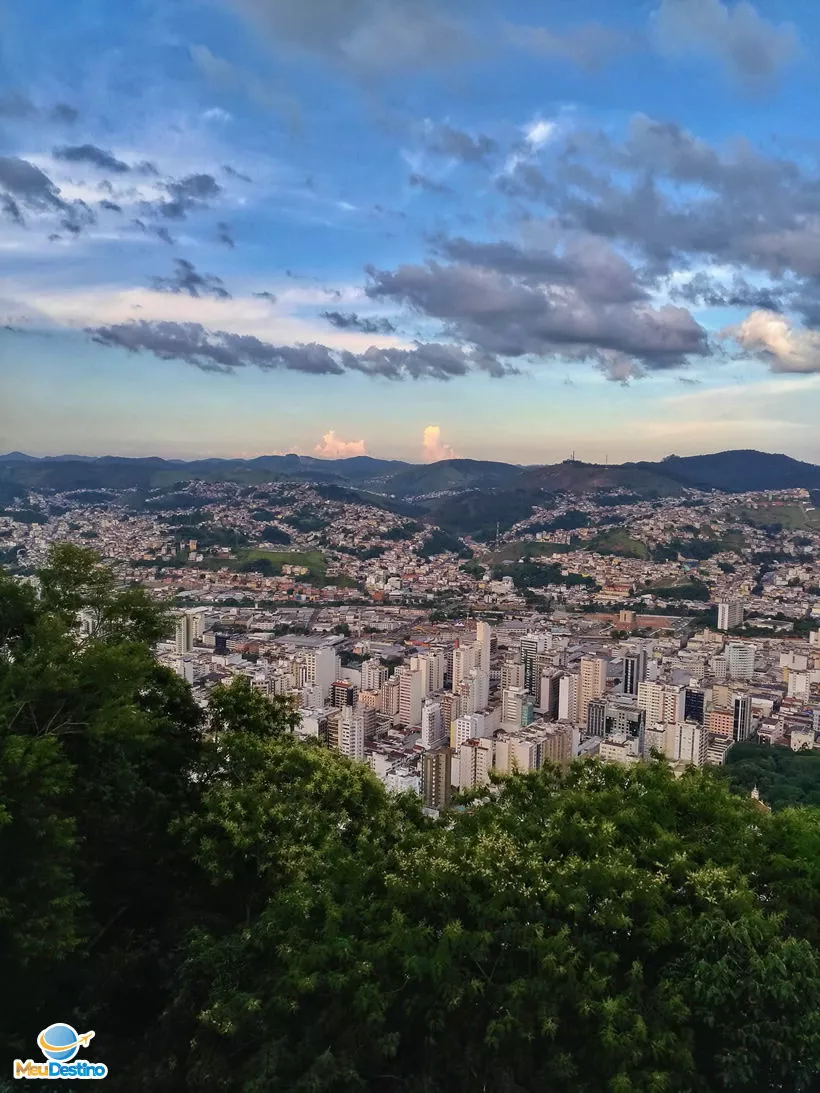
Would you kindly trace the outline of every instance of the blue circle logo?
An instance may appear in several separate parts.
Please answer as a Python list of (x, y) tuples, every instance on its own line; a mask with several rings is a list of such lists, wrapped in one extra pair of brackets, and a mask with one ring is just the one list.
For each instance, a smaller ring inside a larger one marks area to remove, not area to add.
[(70, 1062), (77, 1054), (81, 1046), (86, 1046), (85, 1037), (80, 1038), (76, 1030), (70, 1025), (63, 1023), (54, 1023), (42, 1031), (37, 1038), (38, 1045), (45, 1057), (49, 1060), (62, 1063)]

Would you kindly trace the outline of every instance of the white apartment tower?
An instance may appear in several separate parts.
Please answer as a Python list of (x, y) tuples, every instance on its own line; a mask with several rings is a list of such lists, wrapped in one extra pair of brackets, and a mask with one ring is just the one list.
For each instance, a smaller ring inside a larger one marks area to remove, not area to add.
[(743, 622), (743, 615), (744, 613), (743, 604), (737, 601), (725, 601), (718, 603), (718, 630), (726, 631), (741, 626)]

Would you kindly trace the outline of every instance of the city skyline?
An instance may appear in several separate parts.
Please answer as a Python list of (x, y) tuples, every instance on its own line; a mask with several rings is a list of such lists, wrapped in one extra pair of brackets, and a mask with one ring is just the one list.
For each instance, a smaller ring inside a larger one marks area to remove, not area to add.
[(531, 0), (425, 3), (308, 0), (182, 0), (171, 7), (151, 0), (114, 9), (36, 0), (2, 13), (0, 44), (0, 452), (238, 457), (295, 452), (325, 459), (364, 454), (419, 463), (457, 456), (533, 465), (568, 459), (619, 462), (751, 447), (820, 462), (815, 424), (820, 414), (820, 162), (810, 120), (818, 82), (809, 58), (820, 43), (820, 19), (806, 4), (663, 0), (612, 7), (599, 0), (546, 7)]

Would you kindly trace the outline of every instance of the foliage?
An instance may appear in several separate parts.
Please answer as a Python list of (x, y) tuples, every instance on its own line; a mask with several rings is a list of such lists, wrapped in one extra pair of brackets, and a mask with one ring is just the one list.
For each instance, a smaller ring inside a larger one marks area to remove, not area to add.
[(709, 602), (711, 594), (707, 585), (695, 579), (691, 579), (687, 582), (679, 585), (661, 586), (651, 586), (641, 589), (641, 595), (652, 595), (658, 598), (668, 600), (679, 600)]
[(417, 553), (420, 558), (428, 558), (448, 552), (457, 554), (461, 558), (469, 559), (473, 558), (473, 551), (464, 545), (458, 538), (443, 531), (439, 528), (434, 528), (418, 549)]
[(291, 536), (282, 529), (274, 525), (267, 524), (262, 530), (261, 535), (261, 541), (275, 544), (290, 545), (292, 541)]
[(494, 569), (493, 575), (496, 580), (507, 575), (512, 577), (515, 587), (520, 591), (527, 589), (542, 588), (554, 585), (563, 585), (569, 587), (583, 586), (595, 591), (598, 587), (593, 578), (574, 573), (564, 574), (560, 565), (552, 563), (540, 563), (524, 560), (512, 566), (499, 566)]
[(734, 746), (727, 754), (727, 764), (721, 771), (735, 791), (749, 793), (754, 786), (758, 787), (762, 800), (774, 810), (800, 805), (820, 806), (820, 752), (793, 752), (790, 748), (768, 746), (755, 743), (742, 743)]
[[(820, 814), (812, 808), (766, 814), (712, 773), (692, 769), (677, 779), (663, 762), (629, 768), (589, 761), (500, 780), (463, 798), (460, 809), (435, 822), (423, 816), (418, 797), (389, 795), (368, 768), (293, 734), (298, 715), (286, 699), (271, 700), (242, 678), (213, 690), (203, 713), (182, 680), (156, 665), (150, 645), (168, 624), (160, 608), (135, 590), (122, 591), (88, 552), (61, 546), (40, 574), (40, 590), (0, 575), (0, 977), (0, 1032), (12, 1051), (28, 1055), (44, 1014), (71, 1015), (77, 1025), (97, 1029), (117, 1090), (324, 1093), (469, 1093), (486, 1088), (506, 1093), (769, 1093), (816, 1089), (820, 1078)], [(85, 638), (74, 624), (81, 609), (95, 625)]]

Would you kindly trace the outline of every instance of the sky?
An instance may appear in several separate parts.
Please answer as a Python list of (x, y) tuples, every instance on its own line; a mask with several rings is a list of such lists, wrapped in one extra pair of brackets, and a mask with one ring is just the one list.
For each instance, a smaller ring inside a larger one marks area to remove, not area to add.
[(344, 0), (0, 0), (0, 452), (242, 457), (292, 452), (329, 458), (363, 454), (425, 463), (453, 456), (534, 464), (569, 458), (611, 462), (752, 447), (820, 462), (820, 142), (818, 134), (820, 8), (806, 0)]

